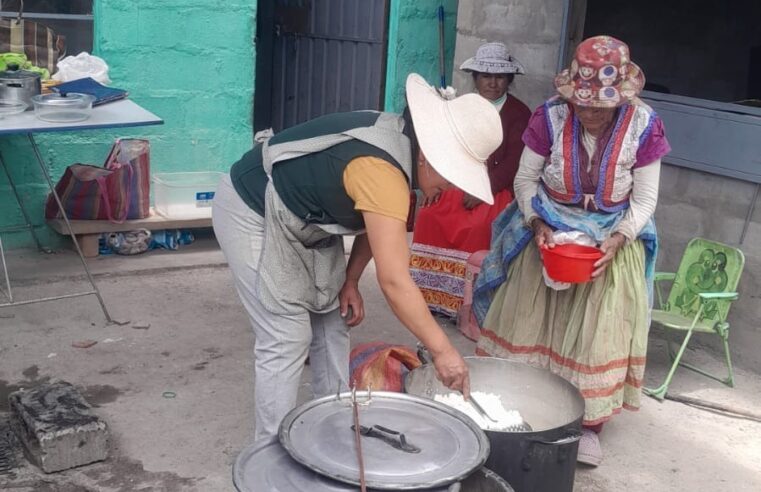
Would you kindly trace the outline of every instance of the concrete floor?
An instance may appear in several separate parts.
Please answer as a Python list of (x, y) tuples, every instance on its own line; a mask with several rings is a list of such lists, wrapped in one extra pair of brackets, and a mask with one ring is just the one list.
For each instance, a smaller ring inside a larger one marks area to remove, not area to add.
[[(177, 252), (156, 252), (136, 257), (102, 257), (89, 262), (114, 318), (131, 323), (106, 326), (94, 296), (0, 310), (0, 412), (6, 412), (8, 392), (56, 377), (78, 385), (110, 427), (113, 439), (111, 456), (106, 462), (46, 476), (27, 464), (11, 475), (0, 475), (0, 488), (22, 492), (139, 491), (188, 491), (211, 492), (232, 490), (231, 465), (252, 434), (252, 334), (221, 254), (211, 240), (202, 240)], [(761, 425), (667, 401), (662, 404), (645, 397), (640, 413), (626, 412), (607, 425), (602, 437), (606, 460), (598, 469), (578, 469), (576, 491), (640, 490), (663, 491), (761, 491)], [(76, 258), (66, 252), (50, 255), (26, 251), (12, 253), (9, 264), (17, 298), (63, 293), (85, 287)], [(680, 369), (671, 391), (761, 412), (761, 378), (738, 367), (735, 390)], [(413, 345), (415, 339), (394, 319), (382, 298), (371, 270), (362, 281), (368, 319), (353, 332), (353, 343), (381, 340)], [(663, 340), (652, 337), (647, 377), (650, 384), (665, 374), (666, 355)], [(445, 327), (462, 352), (471, 354), (474, 345), (445, 323)], [(720, 369), (716, 360), (701, 349), (688, 353), (689, 357)], [(87, 339), (98, 341), (88, 349), (74, 348), (71, 343)], [(308, 372), (303, 385), (302, 399), (309, 398)]]

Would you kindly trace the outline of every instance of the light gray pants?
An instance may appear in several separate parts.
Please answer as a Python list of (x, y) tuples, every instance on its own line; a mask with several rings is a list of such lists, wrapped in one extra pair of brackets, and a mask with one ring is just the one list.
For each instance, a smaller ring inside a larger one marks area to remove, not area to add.
[(312, 387), (315, 398), (347, 390), (349, 374), (349, 331), (338, 309), (322, 314), (312, 313), (306, 310), (295, 315), (277, 315), (270, 312), (259, 302), (256, 294), (259, 260), (263, 244), (264, 219), (244, 203), (232, 186), (230, 178), (227, 174), (220, 182), (213, 201), (213, 226), (216, 237), (231, 269), (239, 296), (250, 318), (255, 336), (255, 439), (276, 436), (281, 419), (296, 405), (299, 385), (306, 358), (309, 354), (312, 373)]

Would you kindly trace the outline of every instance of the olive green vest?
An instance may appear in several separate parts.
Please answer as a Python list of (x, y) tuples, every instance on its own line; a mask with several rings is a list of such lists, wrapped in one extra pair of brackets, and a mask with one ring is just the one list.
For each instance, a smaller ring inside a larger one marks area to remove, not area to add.
[[(386, 151), (369, 143), (356, 139), (351, 139), (319, 151), (281, 160), (272, 168), (272, 178), (275, 189), (287, 208), (306, 223), (321, 224), (337, 224), (353, 230), (365, 228), (361, 214), (354, 209), (354, 201), (347, 195), (343, 183), (343, 176), (346, 166), (357, 157), (369, 156), (381, 159), (405, 172), (402, 166)], [(306, 150), (310, 140), (363, 127), (373, 127), (381, 113), (365, 111), (330, 114), (282, 131), (269, 139), (269, 146), (287, 143), (298, 148), (300, 143), (304, 141)], [(230, 172), (233, 186), (247, 205), (264, 217), (264, 201), (267, 176), (263, 168), (262, 145), (258, 144), (234, 164)], [(406, 139), (401, 131), (398, 137)]]

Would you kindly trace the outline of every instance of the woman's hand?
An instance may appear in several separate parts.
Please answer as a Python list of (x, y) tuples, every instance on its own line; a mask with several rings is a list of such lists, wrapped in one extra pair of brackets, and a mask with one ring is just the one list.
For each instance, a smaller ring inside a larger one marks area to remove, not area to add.
[(438, 378), (448, 387), (461, 391), (467, 398), (470, 393), (470, 387), (467, 364), (450, 342), (449, 338), (430, 313), (428, 306), (420, 290), (411, 277), (409, 267), (409, 253), (406, 228), (403, 221), (371, 212), (363, 212), (369, 243), (375, 263), (378, 282), (394, 314), (431, 353)]
[(468, 366), (462, 357), (455, 348), (450, 345), (448, 349), (438, 354), (432, 354), (434, 366), (436, 370), (436, 377), (447, 387), (453, 390), (460, 391), (467, 401), (470, 395), (470, 383)]
[(471, 195), (466, 193), (463, 198), (463, 207), (468, 210), (472, 210), (472, 209), (485, 202)]
[(537, 247), (541, 249), (545, 245), (552, 249), (555, 245), (553, 237), (553, 231), (541, 218), (536, 218), (530, 223), (535, 236), (535, 240)]
[(364, 319), (364, 313), (363, 300), (358, 288), (358, 284), (356, 281), (347, 279), (339, 293), (340, 313), (349, 327), (357, 326)]
[(593, 279), (599, 277), (606, 269), (615, 257), (617, 253), (626, 243), (626, 237), (620, 233), (614, 233), (611, 237), (605, 240), (602, 244), (600, 248), (604, 255), (603, 257), (594, 264), (595, 270), (592, 275)]

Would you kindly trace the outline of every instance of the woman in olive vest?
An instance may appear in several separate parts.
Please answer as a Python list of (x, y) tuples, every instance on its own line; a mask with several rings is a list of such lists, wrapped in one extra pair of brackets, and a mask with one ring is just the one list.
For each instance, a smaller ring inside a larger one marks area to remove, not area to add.
[[(494, 203), (485, 161), (502, 142), (500, 115), (489, 102), (473, 93), (447, 101), (418, 75), (412, 73), (406, 83), (409, 116), (368, 111), (330, 114), (288, 129), (255, 146), (239, 160), (221, 182), (213, 204), (214, 231), (232, 271), (238, 293), (250, 317), (255, 333), (255, 439), (276, 435), (281, 418), (294, 407), (305, 358), (310, 357), (315, 397), (348, 389), (349, 328), (360, 323), (365, 313), (357, 283), (370, 258), (375, 260), (378, 282), (394, 314), (432, 353), (437, 375), (449, 387), (469, 394), (468, 367), (429, 312), (422, 295), (409, 275), (406, 224), (412, 182), (429, 198), (454, 185), (485, 202)], [(342, 235), (356, 235), (348, 264), (344, 258)]]

